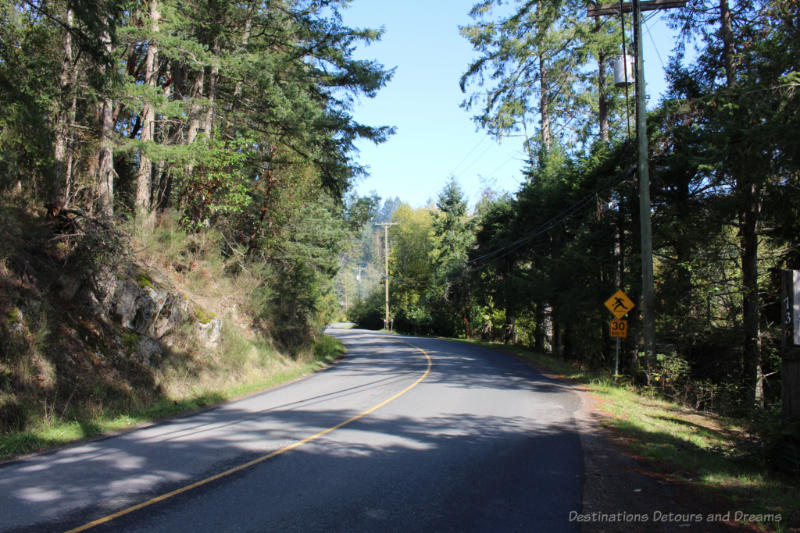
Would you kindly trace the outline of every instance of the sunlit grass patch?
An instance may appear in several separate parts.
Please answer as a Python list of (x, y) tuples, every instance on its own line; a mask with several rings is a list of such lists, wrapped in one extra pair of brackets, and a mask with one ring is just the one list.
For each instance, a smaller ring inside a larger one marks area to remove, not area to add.
[[(91, 416), (85, 413), (76, 420), (44, 419), (22, 431), (0, 434), (0, 460), (16, 457), (94, 437), (110, 434), (140, 425), (183, 414), (262, 391), (305, 376), (330, 364), (344, 356), (345, 348), (339, 340), (329, 336), (323, 336), (296, 361), (276, 352), (265, 342), (247, 342), (239, 338), (232, 345), (238, 352), (228, 361), (227, 372), (216, 369), (203, 380), (194, 380), (191, 386), (171, 387), (169, 395), (144, 405), (129, 404), (128, 409), (105, 410), (99, 407)], [(186, 379), (177, 369), (169, 370), (162, 379), (166, 381)], [(227, 358), (224, 352), (219, 359), (224, 362)]]
[(316, 342), (313, 348), (314, 360), (323, 363), (330, 363), (344, 356), (346, 350), (341, 341), (331, 336), (325, 335)]

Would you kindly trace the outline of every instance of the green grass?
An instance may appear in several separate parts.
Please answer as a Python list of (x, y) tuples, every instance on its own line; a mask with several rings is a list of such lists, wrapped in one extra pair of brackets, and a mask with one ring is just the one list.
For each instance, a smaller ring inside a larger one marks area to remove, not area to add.
[(329, 364), (339, 359), (345, 355), (346, 350), (343, 344), (338, 339), (324, 334), (317, 342), (312, 349), (314, 357), (314, 364)]
[[(783, 530), (800, 525), (800, 482), (768, 470), (754, 451), (754, 443), (747, 434), (744, 425), (739, 421), (697, 412), (632, 386), (623, 379), (616, 383), (609, 373), (593, 371), (559, 359), (516, 346), (481, 342), (465, 341), (512, 354), (527, 360), (544, 371), (581, 384), (598, 398), (598, 406), (605, 415), (604, 422), (619, 443), (644, 460), (654, 469), (678, 482), (691, 484), (702, 489), (703, 493), (752, 514), (781, 513), (784, 518), (777, 530)], [(762, 524), (763, 528), (775, 527), (775, 523)]]
[(310, 374), (327, 366), (345, 355), (344, 345), (337, 339), (323, 335), (310, 350), (300, 358), (299, 363), (271, 373), (267, 378), (236, 383), (226, 387), (212, 390), (189, 391), (180, 398), (161, 398), (147, 406), (133, 406), (125, 412), (105, 413), (70, 421), (43, 420), (24, 431), (0, 435), (0, 461), (94, 437), (110, 434), (160, 420), (194, 411), (272, 388)]

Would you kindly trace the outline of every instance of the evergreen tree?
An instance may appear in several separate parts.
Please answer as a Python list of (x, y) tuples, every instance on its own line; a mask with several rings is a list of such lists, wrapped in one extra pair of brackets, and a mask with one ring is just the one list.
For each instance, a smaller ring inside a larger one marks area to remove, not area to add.
[[(357, 96), (372, 97), (392, 75), (377, 62), (354, 58), (356, 46), (379, 39), (380, 31), (345, 26), (338, 11), (345, 1), (326, 2), (285, 0), (249, 3), (154, 0), (132, 4), (118, 0), (53, 2), (9, 1), (0, 3), (0, 125), (2, 190), (20, 189), (32, 205), (48, 205), (51, 216), (63, 216), (64, 212), (148, 221), (155, 210), (179, 210), (182, 223), (189, 231), (203, 231), (211, 225), (222, 232), (224, 253), (259, 265), (264, 277), (264, 321), (274, 332), (296, 317), (299, 340), (318, 322), (333, 294), (329, 287), (344, 236), (342, 203), (352, 181), (364, 171), (352, 159), (356, 138), (381, 142), (393, 129), (359, 124), (349, 112)], [(326, 226), (314, 240), (297, 213)], [(270, 296), (269, 284), (286, 286), (279, 298)]]
[(434, 214), (433, 227), (433, 247), (431, 255), (435, 276), (427, 299), (433, 311), (434, 328), (446, 335), (452, 335), (463, 332), (469, 339), (472, 334), (472, 307), (470, 283), (466, 266), (467, 254), (474, 239), (472, 230), (473, 222), (467, 215), (467, 204), (463, 192), (455, 180), (451, 178), (440, 193), (436, 203), (437, 210)]
[[(578, 148), (590, 137), (585, 132), (599, 130), (604, 141), (609, 139), (609, 118), (615, 110), (613, 92), (609, 88), (606, 62), (618, 50), (621, 39), (613, 21), (587, 21), (585, 14), (587, 3), (582, 1), (560, 0), (556, 2), (524, 1), (514, 2), (511, 16), (501, 16), (496, 20), (486, 20), (493, 10), (503, 5), (502, 1), (486, 0), (475, 5), (470, 13), (477, 23), (460, 29), (481, 57), (470, 65), (460, 82), (463, 91), (472, 83), (478, 87), (461, 105), (469, 110), (477, 109), (476, 122), (490, 134), (500, 137), (512, 133), (523, 133), (531, 165), (539, 163), (540, 154), (551, 149), (554, 142), (561, 138)], [(588, 64), (593, 57), (597, 60), (597, 70), (589, 74)], [(527, 129), (534, 116), (538, 117), (531, 131)]]

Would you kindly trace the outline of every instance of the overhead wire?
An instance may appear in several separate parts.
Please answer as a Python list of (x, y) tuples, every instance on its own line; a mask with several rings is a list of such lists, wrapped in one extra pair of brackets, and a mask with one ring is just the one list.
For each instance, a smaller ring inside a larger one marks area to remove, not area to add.
[(580, 212), (601, 193), (609, 190), (632, 177), (636, 173), (633, 166), (628, 172), (618, 179), (601, 187), (590, 193), (541, 224), (532, 232), (506, 245), (467, 262), (468, 267), (473, 271), (479, 270), (517, 250), (529, 242), (545, 234)]
[[(468, 172), (471, 168), (475, 166), (493, 147), (491, 144), (485, 148), (477, 157), (472, 160), (470, 164), (459, 172), (459, 174)], [(454, 172), (453, 175), (457, 175)]]
[(483, 143), (489, 139), (489, 137), (484, 135), (480, 138), (478, 142), (470, 148), (461, 160), (450, 172), (451, 175), (455, 175), (456, 172), (466, 160), (473, 156), (475, 152)]
[[(538, 226), (534, 231), (504, 246), (471, 260), (466, 263), (469, 270), (476, 271), (486, 267), (493, 262), (507, 256), (532, 241), (560, 225), (568, 219), (582, 212), (584, 208), (595, 200), (599, 194), (607, 191), (628, 180), (635, 175), (635, 167), (631, 167), (628, 171), (618, 179), (596, 189), (583, 197)], [(408, 286), (417, 286), (431, 277), (424, 276), (412, 281), (406, 279), (390, 276), (388, 281)]]
[(518, 154), (515, 154), (507, 159), (491, 171), (490, 174), (493, 174), (499, 170), (504, 167), (510, 162), (513, 160), (518, 160), (517, 155)]
[(653, 14), (652, 16), (644, 20), (644, 25), (647, 32), (653, 45), (654, 49), (663, 69), (666, 69), (666, 67), (661, 56), (657, 45), (651, 31), (649, 26), (647, 24), (648, 21), (654, 19), (657, 14)]

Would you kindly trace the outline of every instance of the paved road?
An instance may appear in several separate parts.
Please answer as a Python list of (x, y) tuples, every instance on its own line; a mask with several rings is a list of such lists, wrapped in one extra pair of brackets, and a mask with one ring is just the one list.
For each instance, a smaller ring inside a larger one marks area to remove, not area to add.
[[(572, 415), (580, 406), (580, 399), (556, 382), (545, 378), (510, 356), (468, 345), (438, 340), (378, 335), (360, 330), (329, 330), (346, 344), (349, 355), (333, 367), (292, 384), (190, 416), (115, 437), (74, 446), (0, 467), (0, 531), (63, 531), (100, 520), (90, 531), (493, 531), (563, 531), (578, 530), (568, 519), (570, 511), (580, 511), (583, 470), (582, 450)], [(144, 507), (128, 512), (129, 507), (145, 502)]]

